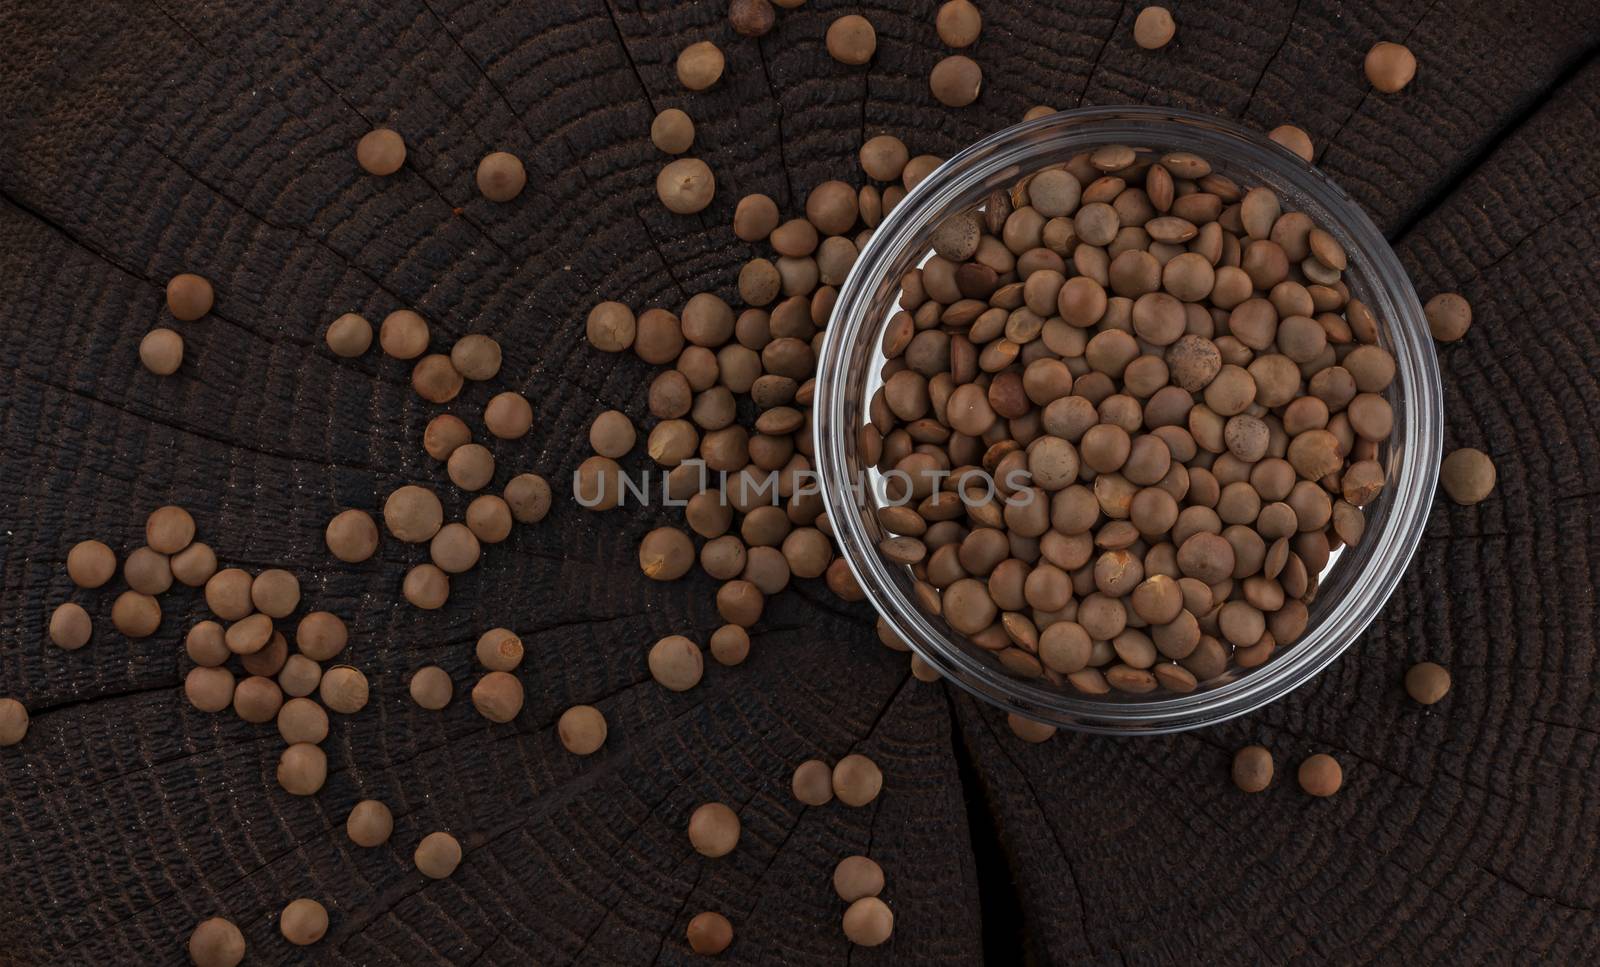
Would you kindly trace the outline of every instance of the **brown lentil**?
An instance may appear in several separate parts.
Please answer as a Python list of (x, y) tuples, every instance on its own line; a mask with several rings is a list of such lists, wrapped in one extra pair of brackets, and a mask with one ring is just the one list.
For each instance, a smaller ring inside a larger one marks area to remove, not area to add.
[(677, 108), (669, 108), (658, 113), (651, 125), (650, 136), (652, 143), (661, 151), (670, 155), (682, 154), (692, 146), (695, 134), (694, 124), (688, 114)]
[(931, 71), (929, 81), (931, 92), (940, 103), (950, 107), (963, 107), (971, 104), (977, 99), (982, 83), (982, 70), (976, 62), (963, 55), (952, 55), (941, 60)]
[(1496, 468), (1488, 455), (1474, 448), (1463, 448), (1451, 452), (1443, 460), (1440, 473), (1440, 484), (1451, 500), (1460, 505), (1469, 506), (1482, 502), (1492, 491), (1496, 483)]
[(1448, 692), (1451, 682), (1449, 673), (1445, 668), (1433, 662), (1421, 662), (1409, 669), (1404, 678), (1405, 689), (1412, 699), (1423, 705), (1432, 705), (1442, 700)]
[(214, 291), (210, 282), (201, 276), (190, 273), (183, 273), (172, 277), (166, 288), (166, 298), (169, 311), (179, 321), (195, 321), (209, 313), (214, 306)]
[(1398, 92), (1408, 85), (1415, 76), (1417, 64), (1414, 54), (1405, 46), (1389, 42), (1379, 42), (1370, 49), (1365, 58), (1364, 69), (1369, 82), (1381, 92), (1390, 94)]
[[(525, 397), (515, 392), (503, 392), (491, 398), (484, 410), (484, 423), (489, 432), (497, 438), (511, 440), (520, 439), (530, 431), (533, 419), (532, 407)], [(463, 444), (455, 449), (447, 459), (453, 459), (459, 452), (473, 444)]]
[(316, 943), (324, 937), (329, 926), (329, 915), (324, 905), (310, 898), (297, 898), (286, 905), (280, 916), (279, 927), (281, 933), (288, 942), (297, 946), (305, 946)]
[(699, 683), (703, 674), (704, 664), (702, 653), (692, 640), (680, 635), (672, 635), (659, 639), (648, 652), (647, 664), (651, 675), (658, 683), (672, 691), (686, 691)]
[(348, 665), (340, 665), (329, 669), (322, 675), (318, 691), (322, 703), (328, 710), (341, 714), (353, 714), (365, 707), (369, 698), (369, 686), (366, 677), (360, 670)]
[(382, 802), (371, 799), (366, 799), (357, 803), (352, 809), (347, 819), (346, 826), (347, 835), (356, 845), (366, 848), (372, 848), (386, 843), (393, 831), (393, 818), (391, 810)]
[(1161, 6), (1154, 5), (1143, 8), (1135, 19), (1133, 30), (1134, 40), (1139, 47), (1148, 50), (1160, 49), (1170, 43), (1175, 34), (1175, 23), (1169, 10)]
[(490, 671), (483, 676), (473, 688), (471, 698), (474, 706), (484, 718), (497, 723), (506, 723), (514, 719), (524, 704), (524, 687), (518, 678), (508, 672)]
[(956, 48), (966, 47), (976, 42), (981, 31), (982, 17), (978, 8), (968, 0), (948, 0), (938, 8), (935, 20), (936, 31), (940, 39), (945, 45)]
[(857, 946), (874, 947), (887, 941), (892, 934), (894, 917), (889, 907), (875, 895), (855, 900), (845, 912), (843, 919), (843, 930), (847, 938)]
[(1457, 293), (1441, 293), (1430, 298), (1423, 308), (1432, 336), (1439, 342), (1454, 342), (1464, 337), (1472, 322), (1472, 309), (1466, 299)]
[(305, 615), (298, 624), (296, 632), (296, 643), (299, 651), (311, 660), (319, 662), (331, 659), (344, 649), (348, 640), (348, 631), (343, 621), (327, 611), (314, 611)]
[(1259, 745), (1251, 745), (1240, 749), (1235, 755), (1232, 765), (1232, 780), (1239, 789), (1247, 793), (1255, 793), (1263, 791), (1270, 785), (1274, 770), (1272, 757), (1267, 749)]
[(1336, 793), (1342, 784), (1342, 770), (1337, 760), (1326, 754), (1316, 754), (1309, 757), (1301, 763), (1297, 775), (1298, 781), (1303, 790), (1311, 795), (1319, 797), (1329, 797)]
[(393, 174), (401, 168), (406, 156), (406, 147), (402, 136), (396, 131), (386, 128), (377, 128), (362, 136), (356, 147), (356, 156), (359, 166), (371, 174), (385, 176)]
[(793, 775), (791, 788), (796, 799), (806, 805), (815, 806), (824, 805), (833, 799), (832, 770), (820, 760), (811, 759), (802, 763), (796, 769)]
[(319, 791), (325, 783), (327, 774), (327, 756), (317, 745), (309, 743), (298, 743), (289, 746), (281, 754), (277, 769), (277, 778), (280, 786), (291, 795), (304, 796), (312, 795)]
[(524, 165), (514, 154), (498, 150), (485, 156), (478, 165), (475, 182), (481, 194), (488, 200), (500, 203), (508, 202), (520, 195), (526, 185), (527, 177)]
[(87, 612), (79, 604), (67, 602), (60, 605), (52, 612), (48, 625), (48, 636), (54, 645), (68, 651), (76, 650), (88, 643), (92, 633), (92, 622)]
[(217, 571), (218, 565), (215, 553), (209, 545), (201, 542), (192, 542), (189, 546), (171, 556), (168, 563), (173, 576), (178, 581), (188, 587), (203, 587)]
[(865, 897), (876, 897), (882, 892), (885, 880), (881, 866), (868, 857), (857, 855), (846, 857), (837, 864), (832, 879), (836, 893), (848, 904)]
[(162, 594), (171, 587), (173, 579), (169, 557), (146, 547), (140, 547), (131, 552), (123, 564), (124, 578), (133, 590), (150, 595)]
[(282, 692), (276, 682), (267, 677), (252, 675), (237, 683), (233, 691), (232, 707), (240, 719), (255, 724), (261, 724), (274, 720), (283, 704)]
[(357, 509), (348, 509), (335, 516), (328, 524), (325, 530), (325, 541), (330, 552), (339, 560), (349, 563), (357, 563), (370, 559), (376, 551), (379, 540), (378, 528), (369, 513)]
[(409, 694), (414, 702), (421, 708), (432, 711), (441, 710), (447, 706), (453, 696), (453, 683), (448, 673), (438, 666), (425, 666), (413, 674), (408, 685)]
[(691, 214), (704, 210), (710, 203), (715, 193), (715, 178), (710, 168), (698, 158), (681, 158), (666, 164), (656, 178), (656, 190), (659, 199), (668, 210), (678, 214)]
[(828, 53), (838, 62), (854, 66), (866, 64), (875, 52), (877, 40), (874, 28), (866, 18), (859, 15), (849, 14), (835, 19), (826, 30), (825, 45)]
[(325, 335), (326, 342), (329, 348), (335, 355), (345, 358), (359, 357), (369, 349), (373, 341), (374, 335), (370, 322), (364, 317), (356, 313), (345, 313), (330, 323)]
[[(538, 523), (547, 515), (552, 503), (552, 493), (547, 482), (537, 474), (526, 473), (518, 475), (508, 482), (503, 492), (504, 498), (514, 518), (520, 523)], [(613, 482), (610, 489), (615, 490), (617, 485)], [(588, 493), (596, 493), (592, 488)]]
[(82, 588), (96, 588), (102, 586), (115, 575), (117, 563), (114, 552), (105, 543), (95, 540), (85, 540), (74, 545), (69, 552), (66, 561), (67, 572), (73, 583)]
[(871, 759), (859, 754), (846, 755), (835, 765), (832, 775), (833, 794), (846, 805), (860, 807), (872, 802), (878, 795), (882, 787), (883, 777), (880, 769)]
[(171, 329), (159, 327), (147, 333), (141, 340), (138, 351), (141, 364), (152, 374), (160, 376), (170, 376), (180, 368), (184, 353), (184, 342), (180, 334)]
[(425, 353), (430, 340), (428, 323), (417, 313), (406, 308), (390, 312), (380, 325), (378, 341), (383, 352), (393, 358), (405, 360), (415, 359)]
[(190, 936), (187, 947), (189, 956), (195, 967), (236, 967), (243, 960), (246, 950), (246, 943), (240, 930), (229, 920), (217, 916), (199, 923)]
[(692, 91), (702, 91), (714, 85), (721, 77), (725, 64), (724, 55), (716, 45), (709, 41), (701, 41), (690, 45), (680, 52), (676, 62), (677, 77), (684, 87)]
[(516, 669), (522, 662), (524, 655), (524, 647), (520, 638), (513, 632), (505, 628), (493, 628), (481, 635), (475, 647), (475, 656), (480, 665), (492, 671), (510, 672)]
[(740, 836), (740, 823), (738, 815), (729, 807), (719, 802), (710, 802), (697, 807), (691, 815), (688, 824), (688, 838), (696, 851), (708, 857), (715, 858), (727, 855), (736, 847)]
[(113, 604), (112, 613), (113, 627), (127, 637), (137, 639), (148, 637), (156, 631), (161, 621), (162, 615), (160, 606), (156, 599), (150, 595), (130, 590), (119, 595)]
[(567, 709), (557, 721), (557, 733), (563, 747), (575, 755), (584, 756), (592, 754), (601, 748), (607, 736), (607, 723), (603, 714), (593, 706), (581, 705)]
[(707, 956), (713, 956), (724, 952), (732, 943), (733, 932), (732, 925), (724, 915), (711, 911), (704, 911), (692, 918), (686, 928), (686, 940), (694, 953)]
[(201, 665), (189, 670), (185, 677), (184, 689), (186, 698), (196, 709), (209, 713), (216, 713), (228, 708), (233, 701), (235, 689), (235, 677), (227, 668)]
[(306, 697), (294, 697), (283, 703), (277, 714), (277, 726), (281, 737), (289, 744), (304, 743), (318, 744), (328, 736), (329, 720), (326, 712), (320, 704)]
[(428, 834), (421, 840), (414, 853), (414, 864), (419, 872), (431, 879), (444, 879), (450, 876), (460, 864), (463, 854), (460, 844), (453, 836), (445, 832), (439, 831)]

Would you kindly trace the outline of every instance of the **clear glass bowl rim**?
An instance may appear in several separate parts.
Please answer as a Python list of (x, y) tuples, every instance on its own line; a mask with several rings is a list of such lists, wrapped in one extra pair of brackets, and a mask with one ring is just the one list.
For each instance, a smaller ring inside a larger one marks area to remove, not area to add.
[[(1324, 174), (1260, 134), (1225, 120), (1171, 108), (1117, 107), (1065, 111), (1003, 129), (956, 153), (918, 184), (879, 225), (842, 285), (820, 352), (813, 417), (814, 448), (823, 502), (843, 557), (873, 608), (918, 655), (950, 682), (1007, 711), (1075, 731), (1115, 734), (1159, 734), (1198, 728), (1242, 715), (1277, 699), (1310, 680), (1348, 648), (1375, 617), (1398, 584), (1422, 536), (1436, 485), (1443, 435), (1442, 383), (1429, 329), (1410, 280), (1387, 241), (1358, 204)], [(1367, 534), (1356, 551), (1362, 572), (1318, 624), (1269, 663), (1229, 683), (1188, 694), (1135, 702), (1097, 699), (1016, 678), (977, 659), (949, 640), (898, 587), (850, 497), (853, 472), (848, 457), (855, 428), (847, 421), (850, 353), (861, 339), (877, 339), (882, 315), (868, 316), (895, 263), (953, 204), (976, 189), (1106, 143), (1150, 145), (1160, 150), (1190, 150), (1233, 167), (1246, 166), (1274, 185), (1289, 185), (1326, 211), (1352, 261), (1369, 281), (1368, 303), (1382, 322), (1404, 396), (1395, 418), (1405, 444), (1390, 461), (1392, 491), (1381, 531)]]

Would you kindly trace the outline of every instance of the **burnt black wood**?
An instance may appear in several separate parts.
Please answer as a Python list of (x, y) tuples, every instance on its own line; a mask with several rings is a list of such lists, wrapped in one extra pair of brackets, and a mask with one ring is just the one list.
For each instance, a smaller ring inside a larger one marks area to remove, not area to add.
[[(28, 740), (0, 753), (0, 960), (13, 964), (186, 963), (181, 945), (198, 919), (226, 914), (246, 931), (250, 963), (687, 963), (687, 918), (717, 908), (736, 924), (729, 960), (752, 963), (1491, 962), (1583, 960), (1600, 941), (1597, 653), (1600, 300), (1600, 22), (1590, 2), (1175, 3), (1178, 42), (1154, 54), (1131, 45), (1132, 3), (988, 3), (976, 58), (989, 74), (977, 105), (944, 110), (925, 91), (940, 50), (929, 3), (805, 3), (759, 42), (732, 34), (722, 4), (411, 0), (377, 3), (18, 0), (0, 7), (0, 687), (33, 711)], [(607, 406), (644, 418), (648, 366), (586, 348), (582, 317), (600, 297), (673, 307), (702, 289), (732, 297), (735, 265), (752, 253), (727, 228), (738, 196), (764, 190), (790, 210), (818, 180), (860, 177), (854, 154), (865, 135), (899, 133), (916, 153), (946, 154), (1043, 102), (1059, 108), (1136, 101), (1308, 129), (1325, 167), (1394, 240), (1422, 295), (1459, 289), (1476, 307), (1469, 338), (1443, 350), (1450, 444), (1484, 447), (1500, 466), (1497, 494), (1476, 509), (1436, 505), (1418, 561), (1371, 631), (1314, 684), (1242, 722), (1171, 739), (1015, 741), (998, 714), (941, 685), (921, 685), (873, 637), (870, 616), (809, 582), (770, 604), (748, 662), (678, 696), (648, 680), (644, 648), (666, 632), (707, 635), (718, 623), (706, 578), (655, 586), (637, 571), (636, 540), (666, 512), (582, 513), (569, 503), (491, 552), (437, 614), (395, 605), (401, 575), (421, 554), (389, 540), (362, 566), (331, 560), (320, 531), (340, 507), (374, 508), (400, 482), (439, 486), (453, 515), (465, 504), (419, 447), (428, 407), (392, 359), (335, 360), (319, 335), (337, 313), (418, 307), (441, 338), (486, 331), (502, 340), (507, 363), (496, 386), (471, 386), (452, 408), (474, 421), (491, 392), (517, 387), (536, 402), (535, 433), (495, 448), (502, 467), (567, 479), (589, 418)], [(181, 697), (181, 633), (204, 613), (198, 594), (172, 592), (157, 636), (130, 643), (109, 627), (110, 592), (72, 589), (62, 563), (73, 541), (98, 536), (124, 552), (140, 543), (143, 515), (169, 500), (188, 505), (225, 563), (297, 570), (308, 606), (340, 612), (376, 696), (365, 712), (334, 722), (327, 789), (302, 800), (275, 786), (276, 731), (190, 710)], [(524, 632), (529, 703), (515, 723), (489, 727), (460, 699), (442, 715), (418, 711), (404, 696), (407, 673), (432, 661), (469, 680), (471, 640), (494, 624)], [(702, 215), (673, 217), (654, 201), (649, 119), (668, 105), (687, 108), (719, 186)], [(858, 851), (882, 862), (898, 924), (891, 945), (851, 950), (828, 879), (836, 859)], [(188, 348), (179, 376), (158, 380), (136, 365), (138, 339), (163, 319), (162, 283), (180, 270), (214, 279), (218, 311), (181, 329)], [(793, 765), (857, 749), (885, 766), (886, 794), (870, 808), (799, 808), (787, 791)], [(682, 834), (688, 812), (710, 798), (738, 807), (746, 832), (731, 857), (702, 861)], [(1398, 97), (1370, 92), (1359, 62), (1376, 39), (1404, 40), (1419, 56), (1418, 80)], [(612, 724), (607, 749), (585, 761), (561, 751), (552, 722), (574, 702), (599, 704)], [(865, 70), (835, 64), (821, 44), (832, 17), (858, 10), (874, 21), (880, 48)], [(528, 163), (530, 189), (508, 206), (477, 197), (472, 168), (491, 149), (513, 150)], [(355, 168), (353, 143), (376, 123), (396, 126), (410, 147), (404, 172), (380, 181)], [(675, 51), (700, 38), (722, 45), (729, 69), (713, 91), (688, 95), (672, 76)], [(276, 933), (277, 911), (301, 894), (328, 904), (333, 928), (321, 945), (298, 952)], [(449, 881), (423, 882), (408, 860), (419, 836), (443, 827), (463, 839), (468, 859)], [(1263, 796), (1240, 796), (1226, 779), (1231, 750), (1255, 740), (1274, 749), (1280, 781)], [(365, 795), (390, 803), (398, 825), (388, 847), (355, 850), (341, 832), (347, 809)], [(1316, 802), (1293, 788), (1293, 766), (1313, 750), (1338, 754), (1347, 780), (1338, 797)], [(94, 643), (71, 655), (44, 643), (49, 609), (79, 600), (97, 619)], [(1426, 657), (1451, 667), (1455, 690), (1431, 711), (1403, 698), (1403, 669)]]

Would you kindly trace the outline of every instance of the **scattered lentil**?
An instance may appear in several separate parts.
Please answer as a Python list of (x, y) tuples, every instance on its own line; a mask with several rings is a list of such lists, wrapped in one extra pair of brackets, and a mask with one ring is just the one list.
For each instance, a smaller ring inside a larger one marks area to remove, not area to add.
[(402, 136), (396, 131), (386, 128), (377, 128), (365, 134), (358, 142), (356, 152), (358, 165), (372, 175), (385, 176), (393, 174), (401, 168), (406, 158), (406, 147)]
[(872, 802), (881, 791), (883, 780), (882, 772), (872, 760), (861, 754), (850, 754), (841, 759), (834, 767), (831, 780), (834, 794), (839, 800), (849, 806), (860, 807)]
[(115, 555), (109, 546), (97, 540), (85, 540), (74, 545), (69, 552), (66, 561), (66, 568), (70, 579), (78, 586), (84, 588), (98, 588), (110, 580), (116, 572), (117, 563)]
[(171, 587), (173, 580), (169, 557), (146, 547), (139, 547), (129, 554), (123, 565), (124, 579), (133, 590), (150, 595), (162, 594)]
[(151, 549), (162, 554), (175, 554), (189, 545), (195, 536), (195, 524), (190, 514), (180, 506), (168, 505), (157, 509), (148, 516), (146, 524), (146, 542)]
[[(504, 498), (516, 520), (522, 523), (536, 523), (544, 519), (552, 505), (552, 492), (547, 482), (537, 474), (525, 473), (518, 475), (508, 482), (503, 492)], [(597, 491), (589, 490), (591, 494)]]
[(978, 8), (968, 0), (948, 0), (938, 8), (935, 20), (936, 31), (941, 41), (948, 46), (958, 48), (968, 47), (977, 41), (982, 28), (982, 16)]
[(694, 214), (704, 209), (711, 203), (715, 190), (715, 177), (704, 161), (696, 158), (680, 158), (669, 163), (662, 168), (656, 179), (656, 190), (659, 199), (668, 210), (678, 214)]
[(379, 533), (376, 524), (369, 513), (358, 509), (346, 509), (331, 519), (325, 530), (325, 539), (328, 549), (338, 560), (349, 563), (358, 563), (370, 559), (376, 551), (379, 540)]
[(341, 619), (329, 612), (315, 611), (305, 615), (298, 624), (296, 632), (296, 643), (299, 651), (309, 659), (319, 662), (331, 659), (344, 649), (348, 641), (348, 629)]
[(371, 799), (366, 799), (357, 803), (352, 809), (347, 819), (346, 826), (347, 835), (356, 845), (366, 848), (376, 847), (386, 842), (392, 833), (394, 824), (391, 810), (382, 802)]
[(345, 358), (354, 358), (363, 355), (371, 346), (374, 336), (371, 324), (365, 317), (355, 313), (344, 313), (330, 324), (325, 334), (326, 344), (335, 355)]
[(203, 587), (217, 571), (218, 563), (215, 552), (208, 544), (196, 541), (169, 558), (169, 566), (174, 578), (187, 587)]
[(214, 291), (210, 282), (201, 276), (190, 273), (183, 273), (173, 277), (167, 285), (166, 294), (168, 309), (175, 318), (181, 321), (195, 321), (209, 313), (214, 306)]
[(709, 910), (692, 917), (686, 929), (686, 939), (694, 953), (707, 956), (712, 956), (722, 953), (731, 945), (733, 933), (732, 925), (724, 915)]
[[(484, 409), (484, 423), (489, 432), (497, 438), (511, 440), (520, 439), (530, 431), (533, 420), (533, 413), (531, 405), (526, 398), (516, 392), (504, 392), (492, 397)], [(451, 453), (450, 458), (472, 444), (461, 444)]]
[(235, 690), (235, 679), (233, 673), (224, 667), (202, 665), (191, 669), (185, 676), (184, 689), (187, 700), (198, 710), (209, 713), (221, 712), (232, 704)]
[(1404, 678), (1404, 684), (1407, 692), (1412, 699), (1423, 705), (1432, 705), (1442, 700), (1448, 692), (1451, 684), (1449, 672), (1443, 667), (1433, 662), (1422, 662), (1410, 667)]
[(253, 724), (262, 724), (274, 720), (283, 704), (282, 692), (276, 682), (269, 678), (252, 675), (237, 683), (233, 691), (233, 709), (240, 719)]
[(848, 939), (857, 946), (874, 947), (886, 942), (892, 934), (894, 917), (889, 907), (875, 895), (855, 900), (847, 909), (843, 917), (843, 930)]
[(1300, 764), (1297, 777), (1302, 789), (1313, 796), (1322, 797), (1331, 796), (1338, 791), (1342, 783), (1342, 771), (1338, 761), (1329, 755), (1319, 753), (1309, 757)]
[(130, 638), (137, 639), (148, 637), (156, 631), (161, 621), (162, 615), (160, 606), (156, 599), (150, 595), (131, 590), (122, 593), (114, 601), (112, 611), (112, 622), (117, 631)]
[(519, 158), (509, 152), (497, 151), (489, 154), (480, 161), (476, 176), (477, 187), (482, 195), (488, 200), (499, 203), (509, 202), (521, 194), (526, 184), (527, 178), (525, 167)]
[(1430, 298), (1423, 308), (1432, 335), (1438, 342), (1454, 342), (1464, 337), (1472, 322), (1472, 308), (1464, 297), (1456, 293), (1441, 293)]
[(866, 856), (854, 855), (845, 858), (838, 863), (833, 874), (833, 885), (839, 897), (847, 903), (852, 903), (864, 897), (879, 896), (885, 884), (884, 874), (880, 865)]
[(524, 655), (524, 645), (518, 636), (507, 628), (493, 628), (482, 634), (476, 643), (475, 654), (478, 661), (483, 667), (492, 671), (510, 672), (516, 669), (522, 662)]
[(760, 37), (771, 31), (775, 22), (775, 13), (769, 0), (731, 0), (729, 11), (730, 22), (736, 32), (746, 37)]
[(47, 633), (52, 643), (64, 650), (74, 651), (88, 643), (92, 634), (92, 622), (86, 610), (76, 603), (66, 602), (54, 609), (48, 623)]
[(702, 653), (692, 640), (680, 635), (672, 635), (661, 638), (653, 645), (648, 655), (647, 664), (651, 675), (658, 683), (672, 691), (685, 691), (697, 685), (703, 676), (704, 665)]
[(380, 325), (378, 339), (383, 352), (393, 358), (407, 360), (416, 358), (426, 352), (430, 339), (429, 326), (422, 316), (410, 309), (400, 309), (389, 313)]
[(180, 334), (170, 328), (158, 327), (150, 331), (142, 338), (139, 348), (139, 357), (143, 366), (151, 373), (160, 376), (168, 376), (174, 374), (180, 368), (184, 353), (184, 343)]
[(360, 670), (348, 665), (338, 665), (323, 672), (319, 686), (318, 693), (323, 705), (332, 712), (343, 714), (353, 714), (365, 707), (369, 698), (369, 686), (366, 677)]
[(318, 744), (328, 736), (329, 720), (326, 712), (320, 704), (306, 697), (294, 697), (283, 703), (277, 714), (277, 726), (281, 737), (289, 744), (306, 743)]
[(963, 55), (952, 55), (941, 60), (930, 73), (930, 88), (935, 98), (946, 106), (959, 108), (969, 105), (977, 99), (982, 83), (982, 70), (976, 62)]
[(692, 146), (695, 134), (694, 124), (688, 114), (678, 108), (669, 108), (657, 114), (651, 125), (650, 137), (654, 145), (663, 152), (670, 155), (682, 154)]
[(558, 719), (557, 732), (562, 745), (574, 755), (585, 756), (592, 754), (601, 748), (607, 736), (607, 723), (603, 714), (595, 707), (588, 705), (578, 705), (567, 709)]
[(25, 737), (29, 724), (29, 717), (26, 708), (14, 698), (5, 697), (0, 699), (0, 747), (8, 747), (18, 744)]
[(676, 62), (676, 72), (681, 85), (692, 91), (702, 91), (712, 86), (721, 78), (725, 65), (725, 58), (720, 49), (711, 41), (700, 41), (690, 45), (680, 52)]
[(414, 864), (419, 872), (431, 879), (443, 879), (449, 877), (459, 866), (463, 854), (459, 842), (449, 833), (438, 831), (429, 834), (422, 839), (414, 853)]
[(1364, 69), (1369, 82), (1382, 93), (1397, 93), (1409, 84), (1416, 74), (1417, 62), (1412, 52), (1405, 46), (1385, 41), (1375, 44), (1365, 56)]
[(289, 943), (298, 946), (314, 944), (325, 936), (329, 925), (329, 915), (324, 905), (310, 898), (298, 898), (286, 905), (280, 916), (280, 932)]
[(236, 967), (243, 960), (246, 950), (245, 940), (239, 929), (229, 920), (219, 917), (213, 917), (198, 924), (192, 933), (188, 942), (188, 954), (195, 967)]
[(1235, 785), (1242, 791), (1249, 793), (1261, 792), (1269, 786), (1273, 777), (1274, 767), (1270, 752), (1261, 745), (1250, 745), (1241, 749), (1236, 753), (1232, 763), (1232, 778)]
[(325, 783), (327, 774), (327, 755), (315, 744), (302, 742), (288, 746), (281, 755), (277, 770), (277, 779), (281, 787), (291, 795), (304, 796), (312, 795), (319, 791)]
[(1443, 459), (1440, 475), (1440, 484), (1452, 501), (1460, 505), (1469, 506), (1481, 502), (1491, 493), (1496, 483), (1496, 468), (1488, 455), (1474, 448), (1462, 448), (1452, 452)]
[(710, 802), (697, 807), (691, 815), (688, 826), (688, 835), (692, 846), (703, 855), (713, 858), (725, 856), (735, 848), (740, 838), (740, 821), (737, 814), (726, 805), (718, 802)]
[(848, 65), (857, 66), (866, 64), (875, 53), (877, 40), (874, 28), (866, 18), (854, 13), (836, 18), (826, 30), (825, 45), (828, 52), (835, 60)]
[(1139, 47), (1148, 50), (1155, 50), (1165, 47), (1175, 36), (1175, 23), (1170, 11), (1163, 6), (1153, 5), (1143, 8), (1135, 19), (1133, 30), (1134, 40)]
[(489, 671), (474, 686), (471, 695), (473, 705), (484, 718), (496, 723), (506, 723), (514, 719), (524, 704), (524, 687), (516, 676), (504, 671)]

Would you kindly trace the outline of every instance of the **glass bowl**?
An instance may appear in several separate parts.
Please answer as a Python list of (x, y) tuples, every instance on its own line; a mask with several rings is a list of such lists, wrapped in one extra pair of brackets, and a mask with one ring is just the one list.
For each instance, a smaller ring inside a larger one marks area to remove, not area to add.
[[(1162, 733), (1197, 728), (1247, 713), (1286, 694), (1315, 676), (1351, 644), (1392, 594), (1421, 538), (1436, 481), (1442, 442), (1442, 397), (1438, 365), (1427, 324), (1410, 281), (1384, 238), (1354, 200), (1319, 171), (1264, 136), (1225, 121), (1167, 108), (1125, 107), (1062, 112), (1002, 130), (956, 154), (923, 180), (879, 225), (840, 290), (821, 350), (813, 413), (815, 456), (823, 500), (839, 549), (868, 599), (888, 626), (945, 679), (1008, 711), (1072, 730), (1105, 733)], [(875, 514), (879, 493), (859, 452), (859, 430), (880, 377), (882, 332), (896, 309), (900, 277), (931, 254), (926, 238), (941, 221), (1030, 173), (1107, 143), (1198, 154), (1246, 188), (1262, 184), (1277, 191), (1285, 210), (1304, 211), (1343, 245), (1349, 260), (1343, 280), (1379, 319), (1379, 343), (1396, 358), (1396, 379), (1385, 394), (1394, 411), (1394, 430), (1380, 457), (1388, 475), (1381, 497), (1365, 508), (1367, 527), (1359, 545), (1340, 549), (1323, 572), (1304, 635), (1255, 669), (1231, 668), (1188, 694), (1165, 692), (1092, 696), (1008, 672), (994, 656), (917, 607), (910, 568), (886, 561), (876, 547), (886, 535)]]

